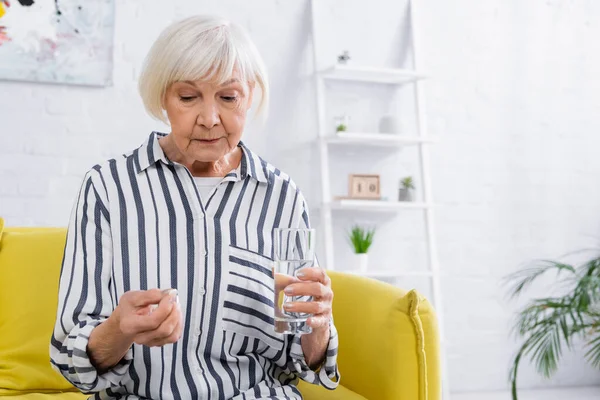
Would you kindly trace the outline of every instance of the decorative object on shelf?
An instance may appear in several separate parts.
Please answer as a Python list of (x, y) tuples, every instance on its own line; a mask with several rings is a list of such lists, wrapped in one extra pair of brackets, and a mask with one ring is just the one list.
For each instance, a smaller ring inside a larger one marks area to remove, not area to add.
[(358, 225), (354, 225), (348, 235), (355, 254), (357, 269), (361, 272), (366, 272), (368, 268), (368, 251), (373, 241), (375, 230), (373, 229), (366, 229)]
[(380, 200), (381, 197), (380, 192), (380, 175), (363, 175), (353, 174), (349, 176), (349, 198), (354, 199), (361, 199)]
[(347, 131), (347, 125), (342, 123), (341, 123), (336, 126), (336, 132), (343, 132)]
[(347, 63), (351, 58), (348, 51), (346, 50), (340, 55), (338, 55), (338, 64), (344, 65), (348, 64)]
[(399, 190), (399, 201), (408, 202), (413, 201), (413, 191), (415, 188), (413, 180), (414, 179), (410, 176), (403, 178), (401, 182), (401, 187)]
[(347, 132), (350, 119), (350, 117), (346, 114), (342, 114), (344, 115), (337, 116), (334, 118), (335, 122), (335, 126), (336, 132)]
[[(515, 299), (540, 278), (546, 286), (545, 293), (560, 293), (561, 296), (546, 294), (541, 297), (531, 299), (519, 313), (514, 326), (514, 333), (525, 340), (514, 358), (510, 373), (513, 400), (517, 400), (517, 373), (522, 356), (528, 356), (531, 362), (534, 362), (538, 373), (549, 379), (557, 370), (564, 346), (569, 350), (573, 350), (583, 342), (586, 349), (585, 357), (596, 370), (600, 369), (600, 309), (600, 256), (596, 256), (590, 260), (579, 265), (572, 265), (562, 262), (543, 260), (505, 277), (505, 283), (510, 284), (509, 295)], [(548, 273), (556, 276), (552, 290), (548, 290), (546, 277)]]
[(385, 115), (380, 119), (379, 128), (379, 133), (386, 133), (399, 134), (402, 132), (400, 120), (396, 117), (392, 115)]

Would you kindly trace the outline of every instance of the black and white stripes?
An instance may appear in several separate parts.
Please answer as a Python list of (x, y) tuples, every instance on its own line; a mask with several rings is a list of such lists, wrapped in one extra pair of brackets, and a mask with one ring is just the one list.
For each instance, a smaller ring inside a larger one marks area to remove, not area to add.
[[(157, 140), (164, 134), (153, 132), (145, 143), (133, 152), (94, 168), (87, 173), (71, 217), (61, 275), (57, 319), (50, 346), (51, 364), (76, 386), (100, 399), (119, 398), (124, 395), (154, 399), (253, 399), (258, 398), (301, 399), (295, 385), (298, 377), (331, 389), (337, 387), (337, 333), (333, 324), (326, 362), (319, 372), (311, 371), (305, 363), (299, 338), (275, 333), (273, 327), (272, 231), (277, 227), (305, 227), (310, 223), (304, 198), (289, 177), (261, 159), (240, 143), (244, 155), (239, 168), (229, 173), (207, 198), (202, 198), (187, 168), (167, 160)], [(110, 316), (123, 292), (149, 288), (178, 288), (184, 320), (184, 335), (176, 344), (155, 348), (134, 345), (116, 367), (99, 376), (85, 353), (90, 332)]]

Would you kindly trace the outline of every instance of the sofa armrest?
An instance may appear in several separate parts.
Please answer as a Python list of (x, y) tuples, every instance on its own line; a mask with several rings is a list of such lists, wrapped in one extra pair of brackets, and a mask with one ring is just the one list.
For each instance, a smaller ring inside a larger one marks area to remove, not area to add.
[(407, 292), (382, 282), (353, 275), (329, 271), (335, 296), (333, 308), (335, 323), (339, 333), (339, 354), (338, 359), (342, 385), (369, 399), (441, 400), (441, 382), (438, 329), (435, 313), (429, 302), (415, 291)]

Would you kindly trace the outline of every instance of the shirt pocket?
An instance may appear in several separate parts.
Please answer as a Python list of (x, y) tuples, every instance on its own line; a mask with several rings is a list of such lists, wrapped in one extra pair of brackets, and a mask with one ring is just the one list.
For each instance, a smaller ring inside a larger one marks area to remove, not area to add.
[(238, 334), (258, 339), (275, 350), (281, 350), (284, 345), (284, 335), (274, 331), (274, 296), (273, 260), (267, 257), (251, 251), (230, 245), (229, 250), (229, 259), (227, 275), (227, 285), (224, 297), (223, 312), (223, 329)]

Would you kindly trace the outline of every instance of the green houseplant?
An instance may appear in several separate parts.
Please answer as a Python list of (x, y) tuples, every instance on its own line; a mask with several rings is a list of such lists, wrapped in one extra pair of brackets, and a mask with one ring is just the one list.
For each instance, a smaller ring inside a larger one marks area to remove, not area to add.
[(524, 340), (513, 361), (510, 373), (513, 400), (517, 400), (517, 376), (519, 364), (523, 356), (528, 357), (535, 365), (538, 373), (549, 379), (556, 371), (564, 348), (572, 351), (575, 339), (583, 340), (586, 351), (586, 358), (594, 368), (600, 369), (600, 256), (576, 266), (555, 261), (539, 261), (527, 268), (505, 277), (506, 283), (510, 285), (509, 295), (515, 299), (543, 275), (555, 273), (556, 279), (553, 292), (561, 292), (561, 295), (551, 295), (530, 300), (526, 307), (519, 312), (513, 329), (516, 334)]
[(403, 178), (401, 181), (401, 186), (399, 190), (399, 201), (412, 201), (413, 197), (412, 192), (415, 188), (414, 182), (412, 177), (410, 176)]
[(343, 132), (347, 131), (347, 127), (346, 124), (342, 123), (341, 123), (336, 126), (336, 132)]
[(374, 229), (366, 229), (358, 225), (354, 225), (348, 235), (348, 237), (351, 244), (356, 255), (358, 266), (358, 270), (362, 272), (366, 271), (368, 267), (368, 250), (372, 244), (375, 231)]

